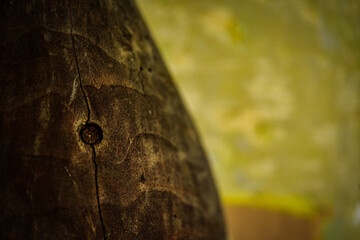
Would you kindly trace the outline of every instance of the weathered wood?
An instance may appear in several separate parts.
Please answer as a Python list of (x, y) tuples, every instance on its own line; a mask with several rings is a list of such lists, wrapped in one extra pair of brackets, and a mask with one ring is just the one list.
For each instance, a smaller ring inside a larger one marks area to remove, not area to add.
[(224, 226), (220, 205), (207, 161), (195, 130), (145, 25), (133, 1), (123, 0), (36, 1), (13, 0), (1, 2), (0, 68), (1, 76), (0, 112), (1, 116), (0, 189), (1, 239), (225, 239)]

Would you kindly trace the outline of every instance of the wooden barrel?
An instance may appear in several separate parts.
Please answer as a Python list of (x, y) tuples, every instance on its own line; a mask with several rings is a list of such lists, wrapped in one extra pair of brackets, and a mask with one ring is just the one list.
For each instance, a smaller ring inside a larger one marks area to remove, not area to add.
[(194, 127), (147, 28), (142, 19), (134, 2), (129, 0), (28, 1), (22, 0), (10, 0), (1, 2), (0, 67), (1, 76), (0, 201), (1, 239), (217, 239), (225, 239), (224, 224), (217, 194), (206, 157)]

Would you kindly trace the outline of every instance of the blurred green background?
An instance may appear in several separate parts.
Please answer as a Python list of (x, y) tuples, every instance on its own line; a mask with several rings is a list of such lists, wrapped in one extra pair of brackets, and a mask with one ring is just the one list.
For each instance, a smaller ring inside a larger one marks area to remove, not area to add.
[(360, 1), (350, 0), (222, 0), (173, 1), (165, 0), (136, 0), (145, 19), (199, 131), (213, 171), (224, 206), (248, 206), (282, 212), (301, 218), (321, 218), (324, 223), (321, 228), (320, 239), (333, 240), (360, 240), (360, 36)]

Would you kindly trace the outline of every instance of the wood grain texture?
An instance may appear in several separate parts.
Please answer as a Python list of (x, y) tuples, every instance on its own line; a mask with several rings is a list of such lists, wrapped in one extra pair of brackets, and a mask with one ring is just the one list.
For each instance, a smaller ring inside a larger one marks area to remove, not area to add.
[[(0, 222), (2, 239), (214, 239), (225, 239), (224, 224), (217, 194), (208, 164), (199, 139), (168, 72), (133, 1), (128, 0), (30, 1), (13, 1), (1, 2), (0, 68), (1, 74), (0, 112), (1, 116), (0, 189)], [(103, 138), (100, 143), (91, 145), (85, 144), (80, 137), (80, 131), (88, 122), (101, 126)]]

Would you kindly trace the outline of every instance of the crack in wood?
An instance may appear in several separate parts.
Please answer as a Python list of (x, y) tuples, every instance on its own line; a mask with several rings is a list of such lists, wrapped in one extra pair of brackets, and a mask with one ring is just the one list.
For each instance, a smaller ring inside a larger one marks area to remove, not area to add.
[(92, 158), (94, 166), (95, 179), (95, 183), (96, 191), (97, 201), (99, 216), (103, 232), (103, 234), (104, 240), (106, 240), (106, 231), (104, 223), (101, 212), (100, 196), (99, 195), (98, 178), (97, 176), (98, 172), (98, 168), (96, 160), (96, 154), (95, 147), (92, 145), (90, 145), (92, 149)]
[(88, 123), (90, 120), (90, 109), (87, 97), (84, 90), (82, 85), (82, 81), (80, 72), (78, 60), (75, 47), (75, 39), (73, 33), (73, 25), (71, 13), (70, 1), (68, 1), (69, 8), (70, 24), (70, 34), (72, 42), (72, 46), (75, 60), (77, 72), (78, 74), (80, 88), (84, 97), (87, 109), (88, 114), (87, 115), (87, 119), (86, 123)]
[[(89, 105), (87, 97), (82, 85), (82, 81), (79, 66), (79, 64), (76, 52), (75, 43), (75, 39), (73, 33), (73, 26), (72, 17), (71, 13), (70, 0), (68, 0), (69, 13), (70, 21), (70, 34), (72, 42), (72, 46), (77, 70), (79, 81), (79, 85), (83, 95), (86, 104), (87, 110), (87, 119), (85, 125), (90, 121), (90, 118), (91, 114)], [(94, 170), (95, 186), (97, 202), (99, 217), (103, 233), (103, 236), (104, 240), (106, 240), (106, 231), (104, 223), (101, 212), (100, 198), (99, 193), (98, 178), (97, 173), (98, 175), (98, 168), (96, 160), (96, 153), (95, 148), (92, 143), (90, 146), (92, 150), (92, 161), (94, 165)]]

